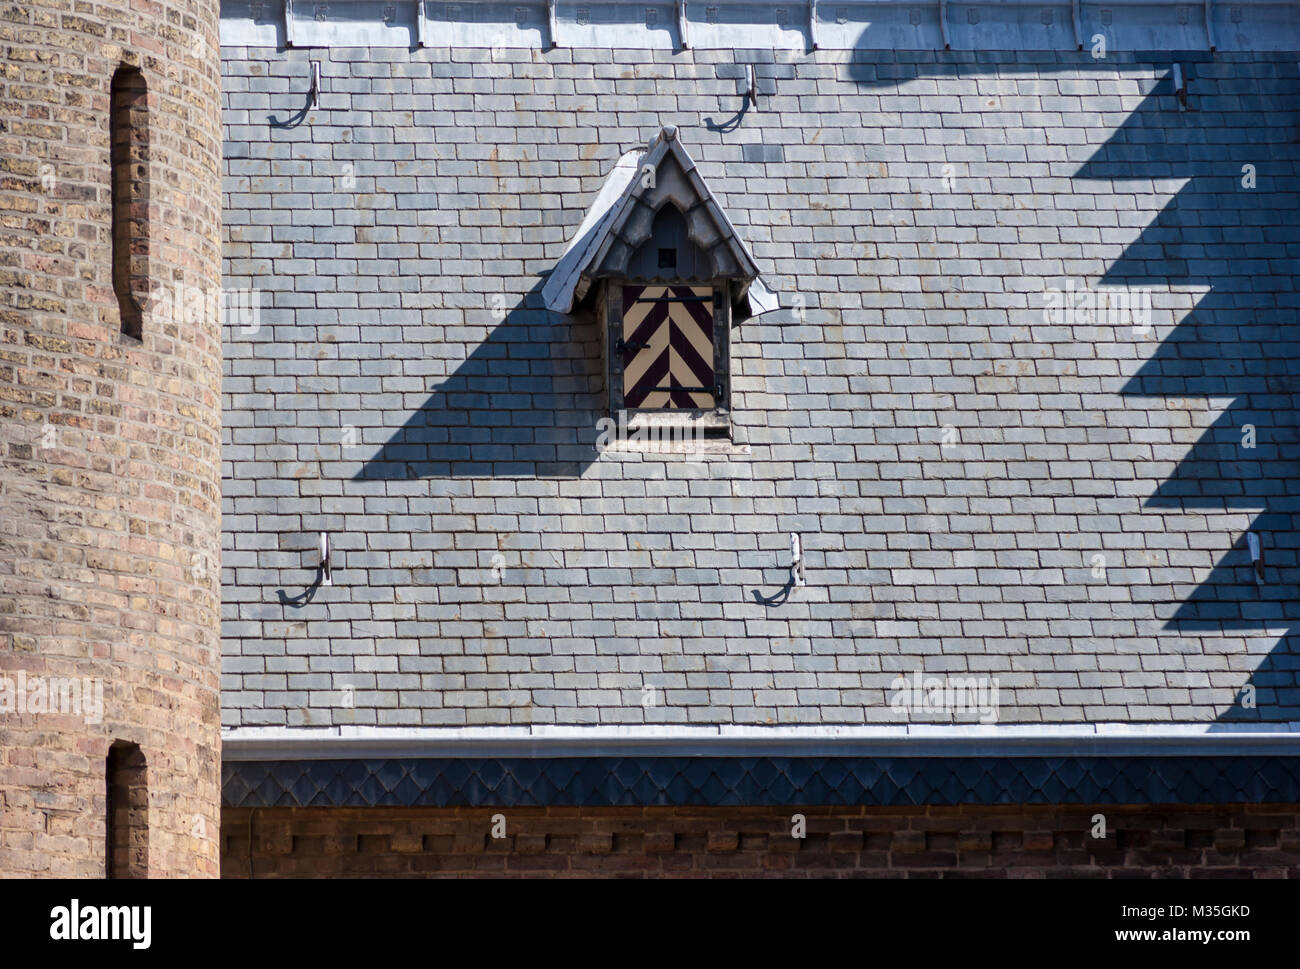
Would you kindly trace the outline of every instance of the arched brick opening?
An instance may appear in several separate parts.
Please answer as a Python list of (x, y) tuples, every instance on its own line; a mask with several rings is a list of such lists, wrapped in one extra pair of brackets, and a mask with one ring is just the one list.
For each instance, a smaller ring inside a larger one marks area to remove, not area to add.
[(120, 740), (111, 745), (106, 759), (107, 811), (106, 877), (118, 879), (148, 877), (149, 838), (147, 768), (145, 757), (138, 745)]
[(138, 68), (122, 64), (114, 74), (111, 85), (110, 135), (111, 142), (112, 234), (113, 286), (119, 307), (122, 333), (137, 339), (142, 337), (142, 302), (148, 294), (148, 131), (147, 88), (143, 74)]

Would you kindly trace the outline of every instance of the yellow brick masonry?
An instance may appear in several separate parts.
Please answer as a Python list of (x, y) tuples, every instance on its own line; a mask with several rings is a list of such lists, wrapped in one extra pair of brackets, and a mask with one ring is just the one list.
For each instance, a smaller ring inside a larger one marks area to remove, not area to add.
[(0, 711), (0, 876), (103, 876), (105, 863), (105, 757), (115, 739), (138, 744), (147, 760), (150, 876), (214, 876), (218, 873), (220, 336), (218, 320), (206, 312), (178, 319), (168, 297), (146, 306), (142, 341), (122, 336), (111, 271), (110, 82), (120, 64), (137, 65), (148, 84), (149, 281), (155, 292), (217, 293), (220, 279), (220, 110), (217, 0), (167, 0), (149, 4), (37, 1), (0, 7), (0, 602), (0, 678), (74, 677), (103, 686), (103, 711), (98, 723), (64, 709)]

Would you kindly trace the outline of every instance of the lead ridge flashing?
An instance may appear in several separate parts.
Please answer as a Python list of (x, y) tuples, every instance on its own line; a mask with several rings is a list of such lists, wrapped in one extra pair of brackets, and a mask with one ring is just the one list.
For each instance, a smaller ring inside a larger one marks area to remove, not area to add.
[(221, 43), (233, 47), (531, 48), (716, 49), (784, 49), (797, 53), (826, 50), (1093, 51), (1100, 36), (1108, 51), (1287, 51), (1300, 49), (1300, 6), (1286, 0), (1202, 0), (1109, 0), (1105, 2), (1008, 0), (976, 2), (861, 0), (854, 2), (740, 2), (728, 0), (625, 2), (459, 0), (453, 3), (412, 0), (225, 0), (221, 5)]

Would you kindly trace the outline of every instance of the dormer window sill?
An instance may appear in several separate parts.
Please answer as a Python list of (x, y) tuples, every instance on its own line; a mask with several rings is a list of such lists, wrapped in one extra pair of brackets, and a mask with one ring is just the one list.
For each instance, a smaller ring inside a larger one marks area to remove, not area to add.
[(737, 444), (725, 439), (705, 439), (693, 442), (670, 438), (666, 439), (645, 438), (628, 440), (612, 440), (602, 449), (609, 453), (631, 453), (653, 455), (677, 455), (714, 458), (736, 456), (747, 456), (751, 454), (750, 445)]

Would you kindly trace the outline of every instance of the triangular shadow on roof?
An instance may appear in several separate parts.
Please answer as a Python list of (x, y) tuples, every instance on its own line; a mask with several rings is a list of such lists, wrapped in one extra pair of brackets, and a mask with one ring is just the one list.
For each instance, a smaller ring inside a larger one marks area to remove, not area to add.
[(1300, 572), (1297, 568), (1297, 554), (1300, 550), (1296, 532), (1290, 528), (1290, 516), (1268, 513), (1253, 518), (1247, 529), (1261, 537), (1265, 580), (1258, 584), (1244, 532), (1216, 564), (1207, 577), (1197, 585), (1174, 585), (1173, 600), (1167, 607), (1166, 628), (1183, 632), (1227, 630), (1253, 630), (1278, 632), (1300, 626)]
[(1300, 636), (1286, 635), (1277, 642), (1246, 681), (1238, 688), (1233, 705), (1217, 717), (1220, 722), (1300, 722), (1300, 651)]
[(505, 317), (405, 421), (355, 475), (354, 480), (404, 480), (437, 477), (486, 476), (517, 477), (579, 477), (595, 458), (603, 383), (595, 327), (553, 315), (540, 307), (540, 282)]
[[(1294, 422), (1271, 423), (1272, 416), (1258, 398), (1235, 400), (1202, 434), (1146, 501), (1146, 507), (1253, 511), (1266, 507), (1278, 512), (1300, 512), (1300, 495), (1285, 495), (1286, 483), (1300, 480), (1300, 430)], [(1268, 522), (1275, 527), (1290, 528), (1284, 516), (1273, 515)], [(1140, 477), (1147, 468), (1139, 461), (1137, 471)], [(1282, 416), (1300, 416), (1283, 411)]]

